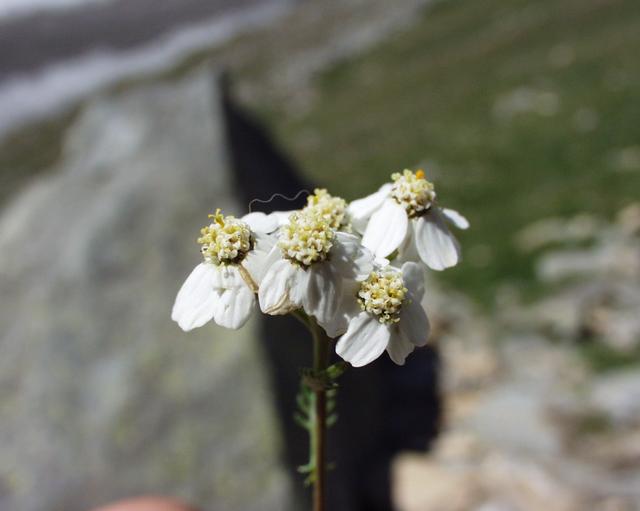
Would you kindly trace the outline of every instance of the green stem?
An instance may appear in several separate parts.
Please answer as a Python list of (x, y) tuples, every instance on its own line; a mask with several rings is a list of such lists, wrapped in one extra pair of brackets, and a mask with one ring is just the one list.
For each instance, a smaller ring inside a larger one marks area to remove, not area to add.
[[(315, 462), (315, 474), (313, 492), (313, 511), (325, 511), (326, 465), (326, 456), (325, 451), (327, 424), (327, 401), (326, 388), (318, 385), (314, 390), (315, 397), (314, 402), (315, 407), (313, 431), (311, 446), (312, 452), (312, 458)], [(329, 361), (330, 338), (326, 337), (318, 325), (311, 321), (313, 338), (313, 368), (315, 375), (320, 375), (327, 369)]]

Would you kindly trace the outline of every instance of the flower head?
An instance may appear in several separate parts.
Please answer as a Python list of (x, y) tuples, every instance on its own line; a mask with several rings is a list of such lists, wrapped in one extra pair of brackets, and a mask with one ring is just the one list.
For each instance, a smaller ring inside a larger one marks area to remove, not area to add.
[(310, 195), (307, 199), (307, 206), (303, 209), (313, 211), (319, 213), (329, 224), (334, 229), (338, 229), (345, 226), (345, 218), (347, 205), (344, 199), (330, 195), (326, 189), (320, 189), (316, 188), (313, 195)]
[(326, 259), (333, 244), (335, 233), (330, 224), (318, 210), (311, 209), (293, 213), (290, 217), (289, 223), (280, 229), (278, 245), (284, 257), (296, 264), (306, 267)]
[(348, 213), (354, 226), (363, 232), (362, 243), (379, 258), (384, 258), (397, 251), (402, 260), (421, 261), (433, 270), (442, 270), (456, 265), (461, 257), (458, 243), (447, 227), (445, 219), (461, 229), (466, 229), (469, 225), (466, 219), (456, 211), (439, 207), (436, 203), (436, 195), (433, 184), (427, 180), (422, 170), (414, 172), (405, 169), (402, 173), (392, 174), (392, 183), (385, 184), (376, 193), (351, 203), (348, 208)]
[(230, 215), (225, 217), (218, 208), (215, 214), (209, 216), (213, 221), (210, 225), (206, 226), (201, 229), (201, 235), (196, 241), (202, 245), (201, 249), (205, 262), (217, 265), (224, 264), (238, 264), (243, 260), (252, 247), (252, 240), (251, 231), (247, 223)]
[(240, 219), (230, 216), (224, 216), (218, 209), (215, 214), (209, 216), (213, 222), (201, 229), (201, 236), (196, 240), (201, 246), (201, 251), (204, 261), (196, 266), (184, 283), (177, 295), (172, 311), (172, 319), (177, 322), (182, 329), (186, 331), (202, 326), (212, 319), (219, 325), (234, 329), (240, 328), (247, 321), (255, 307), (255, 293), (262, 276), (265, 259), (273, 244), (268, 233), (277, 228), (277, 220), (261, 213), (252, 213)]
[(377, 316), (379, 322), (389, 324), (398, 322), (401, 308), (407, 292), (401, 273), (388, 268), (372, 272), (366, 280), (362, 282), (358, 295), (358, 301), (362, 310), (373, 314)]
[(360, 306), (360, 312), (352, 308), (346, 332), (336, 344), (336, 352), (345, 360), (357, 367), (365, 365), (376, 359), (386, 350), (393, 361), (401, 365), (416, 346), (423, 346), (427, 341), (430, 329), (427, 316), (420, 303), (424, 293), (424, 277), (421, 268), (416, 263), (408, 262), (399, 269), (388, 266), (382, 269), (375, 270), (361, 284), (356, 299)]
[(415, 174), (411, 170), (405, 169), (402, 174), (396, 173), (391, 175), (393, 182), (390, 195), (398, 204), (404, 207), (409, 217), (413, 218), (420, 215), (430, 208), (436, 199), (436, 195), (433, 184), (425, 178), (424, 171), (418, 170)]
[(344, 281), (358, 281), (367, 277), (373, 267), (373, 256), (370, 251), (363, 247), (356, 235), (335, 231), (320, 210), (314, 206), (292, 214), (287, 225), (282, 226), (278, 234), (278, 241), (268, 258), (267, 269), (259, 291), (259, 302), (263, 312), (274, 315), (285, 314), (300, 307), (309, 315), (314, 317), (331, 337), (343, 332), (346, 327), (338, 310), (341, 303), (343, 286)]

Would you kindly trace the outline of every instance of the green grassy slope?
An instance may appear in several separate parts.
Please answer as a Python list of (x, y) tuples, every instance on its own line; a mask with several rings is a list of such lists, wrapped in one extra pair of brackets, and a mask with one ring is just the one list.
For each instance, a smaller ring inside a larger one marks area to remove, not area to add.
[(512, 237), (523, 226), (539, 218), (587, 211), (608, 216), (640, 195), (640, 157), (634, 158), (640, 149), (640, 3), (636, 0), (449, 0), (432, 5), (416, 24), (368, 53), (337, 66), (319, 78), (317, 99), (309, 111), (293, 117), (276, 104), (265, 115), (281, 140), (317, 181), (350, 199), (372, 192), (394, 171), (420, 164), (435, 183), (442, 205), (457, 208), (471, 219), (473, 229), (460, 235), (467, 258), (464, 264), (443, 274), (445, 280), (489, 304), (498, 286), (505, 281), (521, 283), (525, 291), (532, 291), (532, 256), (517, 252)]

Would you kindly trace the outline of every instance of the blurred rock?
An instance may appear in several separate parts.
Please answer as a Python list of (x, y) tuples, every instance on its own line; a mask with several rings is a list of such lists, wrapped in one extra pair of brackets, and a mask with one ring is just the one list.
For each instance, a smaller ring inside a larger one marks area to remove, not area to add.
[[(553, 285), (553, 292), (548, 292), (544, 298), (533, 304), (521, 305), (512, 299), (502, 310), (506, 323), (521, 329), (525, 328), (558, 338), (602, 343), (614, 351), (633, 354), (640, 345), (640, 318), (637, 313), (640, 306), (640, 205), (633, 203), (620, 211), (615, 221), (610, 223), (588, 216), (580, 215), (567, 220), (555, 219), (541, 220), (524, 229), (516, 240), (522, 249), (533, 250), (554, 242), (555, 246), (543, 253), (537, 263), (537, 275), (542, 284)], [(589, 245), (577, 249), (573, 245), (590, 241)]]
[(615, 426), (629, 428), (640, 427), (640, 372), (636, 370), (629, 370), (609, 375), (603, 375), (593, 383), (590, 393), (590, 400), (593, 407), (607, 415)]
[(606, 240), (596, 248), (584, 249), (568, 249), (550, 253), (540, 259), (537, 265), (537, 273), (541, 281), (553, 282), (572, 277), (580, 277), (590, 274), (608, 275), (628, 277), (637, 275), (640, 268), (640, 264), (638, 260), (638, 244), (629, 245), (616, 243), (617, 240)]
[(588, 436), (576, 446), (580, 449), (583, 455), (589, 462), (613, 471), (620, 473), (624, 471), (631, 473), (640, 465), (640, 431), (630, 431), (622, 432), (618, 429), (613, 429), (609, 431), (604, 431)]
[(524, 511), (533, 511), (549, 509), (556, 511), (580, 511), (589, 508), (587, 501), (582, 495), (580, 491), (558, 477), (557, 469), (529, 459), (525, 459), (512, 455), (494, 454), (486, 458), (480, 469), (489, 494), (499, 496), (501, 501), (509, 504), (514, 509)]
[(640, 317), (637, 313), (640, 308), (640, 290), (636, 283), (621, 283), (616, 286), (601, 286), (599, 291), (584, 307), (582, 311), (582, 320), (580, 326), (582, 334), (605, 344), (617, 351), (632, 353), (640, 344)]
[[(609, 225), (585, 215), (579, 215), (564, 222), (554, 219), (537, 222), (522, 230), (518, 238), (519, 244), (525, 248), (539, 246), (553, 239), (564, 244), (592, 238), (595, 243), (584, 248), (562, 248), (545, 253), (539, 260), (537, 267), (538, 278), (543, 281), (554, 282), (571, 277), (586, 277), (592, 280), (598, 276), (630, 278), (640, 279), (640, 240), (637, 235), (640, 228), (640, 204), (631, 204), (620, 211), (615, 222)], [(548, 229), (555, 231), (555, 235), (549, 234)], [(565, 231), (565, 237), (558, 231)]]
[(592, 215), (586, 214), (581, 214), (569, 219), (559, 218), (548, 218), (537, 221), (527, 226), (518, 233), (516, 237), (516, 243), (521, 250), (526, 251), (533, 251), (552, 243), (578, 242), (593, 238), (599, 231), (603, 224), (603, 222)]
[[(431, 456), (404, 455), (397, 458), (393, 469), (397, 508), (402, 511), (425, 511), (433, 509), (440, 511), (547, 511), (582, 511), (586, 509), (608, 509), (635, 510), (640, 503), (640, 493), (637, 489), (638, 478), (637, 471), (617, 474), (609, 471), (611, 467), (595, 463), (593, 456), (590, 460), (572, 458), (566, 453), (556, 458), (544, 459), (531, 452), (526, 452), (485, 444), (478, 438), (456, 429), (446, 433), (439, 442)], [(456, 449), (440, 448), (442, 442), (457, 444)]]
[(467, 420), (467, 427), (486, 442), (501, 449), (534, 453), (541, 456), (552, 456), (558, 454), (561, 448), (561, 439), (558, 432), (547, 413), (548, 402), (545, 398), (544, 389), (535, 387), (529, 383), (511, 383), (498, 386), (495, 390), (480, 398), (474, 411)]
[[(435, 293), (437, 298), (429, 297), (434, 325), (443, 360), (443, 386), (446, 414), (443, 430), (429, 455), (399, 457), (393, 470), (398, 504), (402, 511), (446, 510), (501, 511), (582, 511), (587, 509), (631, 511), (640, 509), (640, 372), (637, 364), (628, 365), (640, 346), (640, 239), (640, 208), (634, 203), (620, 212), (613, 223), (582, 214), (570, 219), (541, 220), (522, 231), (517, 242), (523, 250), (547, 250), (540, 255), (539, 276), (542, 283), (553, 284), (552, 290), (533, 303), (526, 303), (514, 292), (506, 293), (492, 319), (454, 293)], [(607, 366), (607, 372), (597, 372), (591, 362), (578, 351), (587, 343), (603, 345), (627, 362), (625, 367)]]
[(141, 86), (120, 95), (95, 100), (84, 111), (69, 132), (62, 162), (41, 180), (27, 189), (4, 210), (0, 219), (0, 282), (3, 297), (0, 372), (0, 408), (3, 422), (0, 446), (0, 509), (79, 511), (132, 494), (151, 493), (171, 494), (216, 510), (284, 510), (291, 506), (289, 481), (279, 462), (279, 438), (266, 374), (252, 324), (237, 333), (208, 326), (186, 336), (170, 319), (170, 308), (180, 284), (201, 258), (194, 240), (208, 212), (218, 206), (232, 214), (245, 211), (233, 198), (229, 159), (216, 79), (203, 70), (176, 83)]
[(640, 235), (640, 203), (635, 202), (629, 205), (620, 211), (617, 216), (617, 224), (627, 236)]
[(508, 380), (512, 382), (520, 382), (531, 387), (538, 387), (551, 399), (559, 397), (560, 390), (571, 388), (585, 383), (589, 379), (590, 375), (583, 361), (576, 356), (575, 349), (571, 346), (563, 344), (551, 344), (547, 338), (538, 334), (522, 332), (517, 334), (508, 335), (500, 339), (501, 348), (500, 352), (501, 358), (508, 374)]
[(444, 466), (435, 462), (427, 462), (421, 457), (417, 455), (405, 455), (397, 458), (394, 473), (396, 484), (396, 506), (399, 511), (423, 511), (427, 510), (450, 511), (464, 511), (472, 509), (474, 502), (478, 501), (482, 495), (478, 475), (467, 470)]
[(482, 336), (482, 332), (477, 332), (475, 337), (466, 337), (449, 335), (440, 342), (441, 349), (449, 363), (443, 370), (443, 378), (442, 385), (445, 390), (451, 391), (473, 390), (493, 379), (500, 368), (496, 352), (489, 342)]
[(469, 299), (450, 290), (444, 292), (433, 278), (426, 273), (428, 292), (423, 300), (423, 305), (428, 312), (431, 324), (431, 341), (437, 344), (447, 363), (443, 366), (442, 387), (446, 392), (472, 390), (494, 378), (499, 369), (499, 363), (495, 349), (491, 341), (492, 330), (488, 321), (483, 321), (476, 309)]
[(558, 477), (557, 471), (546, 464), (517, 455), (496, 451), (485, 447), (481, 459), (476, 459), (478, 448), (473, 448), (474, 456), (470, 459), (463, 450), (457, 458), (441, 456), (441, 450), (437, 448), (431, 460), (412, 455), (405, 455), (396, 460), (395, 472), (398, 509), (402, 511), (424, 511), (434, 509), (441, 511), (493, 510), (538, 511), (550, 509), (561, 511), (580, 511), (588, 508), (589, 498), (584, 497), (578, 488)]

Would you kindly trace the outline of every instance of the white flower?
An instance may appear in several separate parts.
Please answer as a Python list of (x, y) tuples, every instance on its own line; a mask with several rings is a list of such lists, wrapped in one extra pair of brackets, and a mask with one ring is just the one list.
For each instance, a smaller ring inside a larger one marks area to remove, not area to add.
[(205, 261), (195, 267), (178, 292), (172, 311), (172, 319), (177, 322), (182, 329), (186, 331), (202, 326), (212, 319), (219, 325), (228, 328), (237, 329), (244, 325), (255, 308), (255, 294), (263, 272), (263, 266), (267, 255), (274, 243), (267, 234), (278, 228), (277, 218), (261, 213), (252, 213), (240, 219), (229, 216), (223, 216), (218, 209), (215, 215), (209, 215), (213, 220), (211, 224), (202, 228), (201, 237), (197, 240), (201, 245), (201, 252)]
[(420, 303), (424, 293), (424, 276), (419, 265), (412, 262), (406, 262), (400, 270), (388, 266), (373, 271), (366, 280), (362, 282), (355, 301), (360, 307), (360, 311), (353, 314), (346, 332), (339, 340), (336, 346), (336, 353), (355, 367), (363, 366), (378, 358), (386, 349), (391, 359), (399, 365), (403, 365), (406, 358), (416, 346), (422, 346), (426, 344), (429, 334), (430, 328), (427, 316)]
[(317, 321), (326, 331), (329, 336), (334, 337), (343, 332), (341, 317), (338, 310), (342, 297), (344, 280), (363, 280), (373, 269), (373, 254), (361, 245), (358, 238), (351, 234), (335, 231), (321, 210), (311, 207), (292, 214), (287, 224), (279, 229), (278, 242), (269, 255), (266, 265), (267, 269), (259, 289), (259, 302), (263, 312), (274, 315), (285, 314), (301, 307), (309, 315), (315, 317)]
[(439, 207), (436, 203), (436, 195), (433, 184), (425, 179), (423, 170), (415, 173), (405, 169), (402, 174), (396, 173), (392, 175), (393, 183), (387, 183), (374, 194), (351, 203), (347, 209), (354, 227), (364, 232), (362, 241), (363, 245), (372, 250), (376, 257), (386, 257), (398, 250), (402, 260), (421, 260), (432, 269), (440, 270), (457, 265), (460, 258), (460, 251), (458, 243), (447, 227), (445, 219), (462, 229), (468, 228), (469, 222), (456, 211)]

